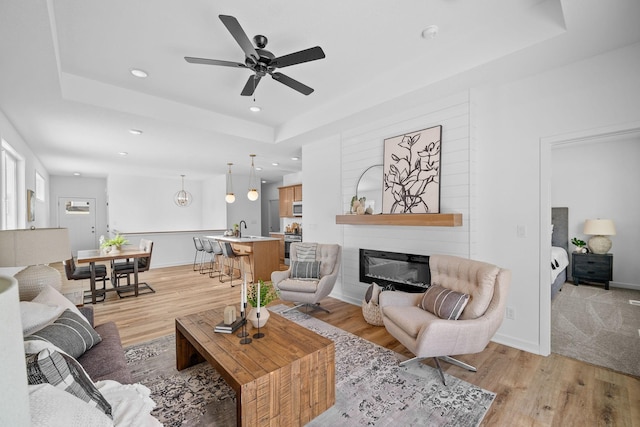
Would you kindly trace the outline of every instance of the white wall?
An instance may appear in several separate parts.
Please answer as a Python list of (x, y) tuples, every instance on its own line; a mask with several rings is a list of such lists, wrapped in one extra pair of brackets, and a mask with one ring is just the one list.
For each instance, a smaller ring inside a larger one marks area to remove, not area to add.
[[(640, 228), (637, 223), (640, 216), (640, 169), (638, 165), (640, 158), (640, 133), (632, 135), (623, 135), (613, 138), (592, 140), (552, 147), (552, 175), (551, 198), (553, 206), (569, 207), (569, 238), (577, 237), (588, 242), (589, 236), (583, 234), (584, 221), (588, 219), (603, 218), (612, 219), (616, 226), (616, 236), (610, 236), (613, 243), (610, 253), (614, 256), (612, 286), (633, 287), (640, 290), (640, 265), (637, 261), (636, 243), (640, 240)], [(570, 244), (570, 251), (575, 247)]]
[[(226, 228), (231, 229), (234, 224), (239, 224), (243, 220), (246, 222), (247, 228), (242, 227), (241, 234), (248, 235), (260, 236), (262, 228), (261, 213), (261, 201), (264, 195), (260, 194), (259, 199), (255, 201), (251, 201), (247, 198), (247, 194), (249, 186), (249, 179), (248, 175), (233, 175), (233, 190), (236, 197), (234, 203), (226, 204), (227, 215)], [(224, 204), (224, 191), (221, 199)]]
[[(1, 110), (0, 113), (0, 139), (4, 139), (23, 158), (23, 168), (18, 172), (23, 174), (22, 178), (19, 182), (18, 194), (25, 196), (18, 198), (18, 207), (19, 213), (23, 213), (19, 216), (18, 228), (28, 228), (32, 226), (39, 228), (50, 227), (50, 206), (48, 202), (50, 198), (49, 174), (40, 161), (13, 126), (10, 121)], [(26, 216), (26, 190), (35, 190), (35, 178), (36, 170), (45, 180), (45, 202), (36, 200), (35, 221), (28, 222)]]
[[(544, 139), (555, 135), (637, 120), (640, 115), (640, 90), (637, 73), (640, 68), (640, 44), (631, 46), (522, 80), (489, 87), (476, 87), (466, 93), (440, 100), (429, 100), (421, 107), (391, 114), (387, 121), (359, 129), (349, 129), (325, 141), (318, 141), (303, 148), (303, 187), (305, 206), (305, 241), (342, 241), (344, 249), (342, 284), (332, 295), (354, 303), (361, 302), (365, 287), (357, 281), (355, 249), (360, 245), (412, 253), (449, 253), (487, 261), (512, 270), (513, 277), (507, 305), (515, 311), (515, 320), (505, 320), (494, 340), (535, 353), (548, 354), (550, 349), (549, 336), (550, 301), (548, 279), (549, 275), (548, 248), (541, 246), (541, 233), (549, 236), (551, 199), (550, 193), (550, 159), (542, 155)], [(346, 211), (358, 176), (369, 165), (381, 162), (383, 137), (444, 123), (442, 148), (457, 144), (454, 151), (443, 157), (442, 182), (443, 211), (463, 212), (463, 228), (335, 226), (335, 214)], [(456, 104), (468, 105), (461, 108), (459, 122), (453, 112)], [(518, 228), (525, 232), (518, 238)]]

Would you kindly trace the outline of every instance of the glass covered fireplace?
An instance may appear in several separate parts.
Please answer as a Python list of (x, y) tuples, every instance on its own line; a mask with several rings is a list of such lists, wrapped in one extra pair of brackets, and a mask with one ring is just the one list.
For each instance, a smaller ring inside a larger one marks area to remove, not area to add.
[(366, 283), (375, 283), (387, 289), (400, 290), (410, 292), (422, 292), (429, 286), (430, 282), (429, 257), (424, 255), (417, 255), (382, 251), (366, 249), (360, 249), (359, 265), (360, 269), (359, 281)]

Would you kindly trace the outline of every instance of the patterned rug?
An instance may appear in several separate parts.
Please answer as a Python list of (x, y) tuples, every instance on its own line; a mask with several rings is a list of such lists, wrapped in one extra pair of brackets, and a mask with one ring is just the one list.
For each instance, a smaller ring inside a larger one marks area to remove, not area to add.
[[(403, 368), (397, 365), (405, 357), (303, 313), (293, 310), (283, 316), (336, 342), (336, 404), (311, 422), (308, 426), (331, 426), (338, 425), (361, 426), (478, 426), (495, 398), (494, 394), (446, 374), (447, 386), (443, 385), (437, 371), (429, 366), (417, 362)], [(232, 426), (236, 424), (235, 397), (232, 390), (212, 367), (206, 362), (179, 372), (175, 369), (175, 339), (172, 335), (127, 348), (125, 353), (135, 381), (143, 383), (152, 390), (152, 397), (159, 406), (152, 413), (166, 426)], [(281, 305), (269, 308), (274, 314), (287, 307)]]

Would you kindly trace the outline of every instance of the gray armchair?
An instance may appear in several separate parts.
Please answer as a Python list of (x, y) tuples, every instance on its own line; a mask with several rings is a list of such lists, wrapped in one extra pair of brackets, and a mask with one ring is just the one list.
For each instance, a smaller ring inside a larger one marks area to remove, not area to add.
[[(328, 310), (320, 306), (320, 301), (331, 293), (337, 278), (341, 262), (341, 246), (337, 244), (321, 244), (296, 242), (291, 244), (290, 251), (291, 264), (288, 270), (271, 272), (271, 281), (279, 292), (280, 299), (284, 301), (290, 301), (298, 303), (286, 311), (304, 306), (329, 312)], [(309, 259), (308, 250), (315, 245), (315, 257)], [(318, 261), (319, 265), (313, 263), (312, 261)]]
[(413, 293), (385, 291), (381, 293), (379, 299), (384, 325), (388, 332), (417, 357), (401, 363), (401, 365), (417, 360), (433, 357), (445, 385), (445, 379), (438, 358), (474, 372), (476, 368), (450, 357), (452, 355), (471, 354), (483, 351), (502, 323), (511, 277), (510, 271), (487, 263), (445, 255), (430, 255), (429, 260), (432, 286), (439, 285), (446, 289), (469, 295), (469, 299), (458, 320), (450, 320), (444, 319), (421, 307), (424, 293)]

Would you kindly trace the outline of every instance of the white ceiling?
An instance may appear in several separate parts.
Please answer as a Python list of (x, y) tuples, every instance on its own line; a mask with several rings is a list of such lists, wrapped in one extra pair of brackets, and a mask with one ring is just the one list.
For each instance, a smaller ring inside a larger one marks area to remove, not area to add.
[[(188, 179), (224, 174), (227, 162), (234, 162), (234, 173), (248, 173), (251, 152), (256, 154), (256, 165), (265, 168), (258, 175), (270, 181), (301, 169), (301, 162), (291, 160), (305, 142), (370, 121), (398, 107), (474, 85), (519, 78), (568, 63), (640, 40), (640, 2), (636, 0), (406, 0), (399, 2), (364, 0), (310, 2), (273, 0), (267, 2), (144, 0), (29, 0), (2, 0), (0, 7), (0, 108), (51, 173), (66, 176), (77, 170), (85, 176), (105, 176), (110, 173), (152, 176), (178, 176), (184, 173)], [(307, 97), (267, 77), (262, 79), (255, 93), (255, 103), (264, 109), (256, 114), (247, 110), (254, 98), (239, 96), (250, 70), (187, 63), (183, 58), (189, 56), (244, 62), (244, 53), (218, 18), (220, 14), (235, 16), (249, 37), (262, 33), (269, 38), (267, 49), (279, 56), (318, 45), (323, 48), (327, 58), (278, 70), (316, 90)], [(435, 39), (423, 39), (420, 32), (429, 25), (437, 25), (441, 31)], [(134, 67), (147, 71), (150, 77), (141, 80), (129, 74)], [(127, 131), (132, 128), (145, 131), (136, 137)], [(130, 153), (125, 158), (118, 155), (121, 150)]]

